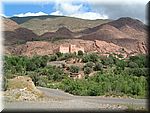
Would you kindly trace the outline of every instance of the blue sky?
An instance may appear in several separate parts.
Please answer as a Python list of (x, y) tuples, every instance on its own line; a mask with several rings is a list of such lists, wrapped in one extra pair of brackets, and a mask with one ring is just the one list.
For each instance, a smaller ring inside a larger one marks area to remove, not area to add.
[(7, 17), (16, 16), (22, 17), (25, 16), (29, 16), (48, 15), (60, 15), (74, 17), (85, 19), (91, 19), (89, 20), (100, 19), (117, 19), (121, 17), (130, 17), (138, 19), (144, 22), (145, 22), (146, 12), (146, 2), (147, 4), (148, 0), (142, 0), (142, 2), (139, 0), (126, 0), (122, 5), (122, 0), (121, 1), (117, 0), (107, 0), (108, 2), (103, 1), (105, 0), (12, 0), (2, 0), (3, 12), (2, 16), (3, 15)]
[(49, 13), (54, 11), (54, 5), (53, 3), (49, 4), (41, 4), (43, 5), (39, 4), (36, 4), (31, 3), (29, 4), (30, 3), (26, 4), (22, 3), (24, 4), (10, 3), (4, 3), (3, 6), (3, 13), (7, 16), (11, 16), (23, 13), (33, 12), (31, 13), (43, 12), (49, 14)]

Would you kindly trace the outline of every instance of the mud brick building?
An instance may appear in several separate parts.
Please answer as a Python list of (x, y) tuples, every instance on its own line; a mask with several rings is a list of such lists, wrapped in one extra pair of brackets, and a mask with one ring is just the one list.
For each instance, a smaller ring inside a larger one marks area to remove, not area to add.
[(82, 47), (77, 47), (76, 45), (72, 45), (72, 44), (68, 46), (60, 45), (59, 47), (54, 50), (54, 53), (60, 52), (63, 53), (72, 53), (76, 52), (77, 53), (79, 51), (83, 51), (84, 53), (84, 48)]

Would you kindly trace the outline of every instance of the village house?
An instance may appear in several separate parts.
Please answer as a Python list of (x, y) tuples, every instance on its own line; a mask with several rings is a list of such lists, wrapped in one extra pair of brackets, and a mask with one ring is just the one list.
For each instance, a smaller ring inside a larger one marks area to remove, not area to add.
[(54, 53), (60, 52), (63, 53), (72, 53), (76, 52), (76, 54), (79, 50), (80, 51), (84, 52), (84, 48), (82, 47), (77, 47), (76, 45), (72, 45), (72, 44), (68, 46), (60, 45), (59, 47), (54, 50)]

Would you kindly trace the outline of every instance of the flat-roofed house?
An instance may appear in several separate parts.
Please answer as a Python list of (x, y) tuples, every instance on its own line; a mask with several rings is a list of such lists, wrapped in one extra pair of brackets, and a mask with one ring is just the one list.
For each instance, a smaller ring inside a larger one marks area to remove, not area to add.
[(59, 47), (54, 50), (54, 53), (60, 52), (63, 53), (69, 53), (69, 46), (65, 46), (61, 45)]
[(76, 52), (77, 53), (79, 51), (83, 51), (84, 53), (84, 48), (82, 47), (76, 47), (76, 45), (72, 45), (72, 44), (68, 46), (61, 45), (52, 52), (57, 53), (57, 52), (66, 53), (72, 53)]

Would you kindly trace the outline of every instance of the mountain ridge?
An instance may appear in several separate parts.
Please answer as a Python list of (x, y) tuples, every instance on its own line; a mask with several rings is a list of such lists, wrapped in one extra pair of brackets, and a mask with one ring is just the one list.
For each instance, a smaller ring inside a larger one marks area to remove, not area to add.
[[(40, 46), (40, 42), (40, 40), (42, 45), (42, 41), (46, 41), (50, 44), (47, 44), (52, 50), (62, 44), (60, 43), (64, 43), (76, 44), (85, 48), (87, 52), (99, 50), (97, 51), (103, 51), (98, 49), (95, 45), (95, 40), (102, 41), (100, 42), (101, 44), (104, 40), (105, 41), (105, 45), (112, 43), (116, 45), (116, 47), (128, 49), (126, 50), (130, 51), (130, 50), (134, 53), (146, 53), (146, 51), (148, 51), (143, 48), (147, 48), (147, 41), (146, 43), (147, 37), (147, 31), (146, 27), (148, 27), (138, 20), (127, 17), (124, 17), (117, 20), (111, 21), (104, 23), (100, 23), (94, 27), (88, 28), (82, 29), (84, 30), (75, 31), (63, 25), (63, 24), (58, 27), (55, 31), (53, 31), (46, 29), (45, 33), (44, 33), (40, 35), (37, 34), (32, 30), (22, 26), (21, 24), (15, 24), (19, 26), (19, 28), (12, 31), (14, 33), (10, 33), (7, 29), (3, 32), (5, 32), (6, 42), (13, 40), (13, 43), (19, 40), (26, 41), (18, 46), (23, 49), (21, 49), (22, 51), (25, 46), (20, 46), (23, 45), (29, 45), (27, 46), (38, 45), (34, 47), (36, 47)], [(29, 42), (36, 41), (38, 39), (39, 43), (33, 42), (31, 45), (26, 44)], [(39, 48), (45, 48), (41, 51), (47, 51), (45, 46), (43, 44), (43, 46)], [(38, 29), (40, 30), (44, 29), (42, 27)], [(15, 44), (15, 48), (17, 48), (17, 44)], [(36, 51), (32, 53), (36, 53), (37, 49), (34, 50)], [(58, 41), (57, 45), (54, 43)], [(26, 49), (27, 51), (32, 49)], [(87, 48), (88, 45), (92, 45), (88, 47)], [(65, 20), (68, 21), (68, 18)], [(64, 18), (63, 16), (63, 20), (64, 22)], [(72, 24), (76, 24), (74, 23), (72, 22)], [(111, 47), (110, 45), (110, 49), (111, 51)], [(61, 16), (59, 19), (62, 18)], [(88, 48), (91, 47), (92, 49)], [(14, 49), (17, 51), (19, 50)], [(77, 20), (80, 21), (80, 20), (81, 19)], [(44, 25), (42, 26), (45, 27)], [(52, 27), (54, 26), (49, 26)], [(11, 47), (11, 42), (10, 45)], [(86, 44), (81, 44), (84, 43)]]

